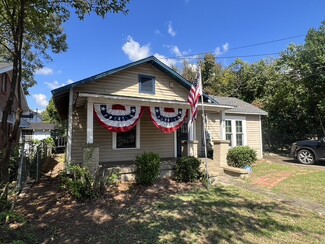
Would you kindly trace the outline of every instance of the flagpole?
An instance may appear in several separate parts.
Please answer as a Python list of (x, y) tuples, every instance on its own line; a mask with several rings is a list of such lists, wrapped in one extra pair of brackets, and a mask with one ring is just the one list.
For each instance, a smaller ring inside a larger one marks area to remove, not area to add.
[(203, 125), (203, 132), (204, 148), (205, 166), (206, 171), (207, 185), (208, 190), (210, 186), (210, 185), (208, 169), (207, 156), (207, 149), (206, 132), (205, 114), (203, 98), (203, 90), (201, 74), (201, 66), (199, 66), (199, 80), (201, 87), (202, 91), (201, 100), (202, 111)]

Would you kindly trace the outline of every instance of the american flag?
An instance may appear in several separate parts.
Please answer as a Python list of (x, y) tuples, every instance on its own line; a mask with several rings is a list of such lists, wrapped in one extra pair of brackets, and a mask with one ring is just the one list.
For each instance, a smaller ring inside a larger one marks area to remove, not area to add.
[(202, 95), (202, 88), (201, 73), (199, 68), (199, 75), (198, 80), (196, 86), (193, 83), (191, 86), (190, 92), (188, 98), (188, 103), (190, 104), (192, 112), (192, 120), (194, 120), (197, 118), (198, 110), (198, 106), (199, 100)]

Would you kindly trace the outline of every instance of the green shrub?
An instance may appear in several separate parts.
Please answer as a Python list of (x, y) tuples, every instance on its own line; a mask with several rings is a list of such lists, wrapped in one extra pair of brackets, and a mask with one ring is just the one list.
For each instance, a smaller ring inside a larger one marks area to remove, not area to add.
[(137, 183), (143, 185), (151, 185), (156, 182), (159, 177), (160, 171), (160, 164), (161, 164), (159, 155), (151, 152), (147, 153), (144, 153), (140, 155), (137, 155), (136, 160), (136, 167), (135, 178)]
[(183, 157), (178, 159), (176, 162), (175, 177), (177, 181), (182, 182), (193, 182), (199, 180), (203, 175), (200, 169), (201, 161), (198, 159), (192, 156), (187, 156), (189, 157)]
[(72, 196), (79, 200), (87, 199), (98, 196), (102, 193), (104, 186), (103, 182), (96, 179), (91, 174), (89, 170), (89, 169), (82, 167), (78, 165), (73, 165), (69, 167), (71, 176), (65, 176), (63, 182), (62, 188), (68, 190), (68, 192), (70, 192)]
[(257, 161), (256, 152), (255, 150), (247, 146), (239, 146), (241, 147), (236, 147), (229, 150), (227, 156), (227, 162), (229, 166), (237, 167), (239, 168), (243, 168), (246, 166), (250, 166), (256, 162)]

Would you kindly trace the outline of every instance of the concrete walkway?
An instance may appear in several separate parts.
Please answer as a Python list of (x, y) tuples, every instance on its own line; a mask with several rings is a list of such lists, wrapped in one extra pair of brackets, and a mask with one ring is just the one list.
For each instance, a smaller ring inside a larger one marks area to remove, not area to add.
[(270, 190), (272, 188), (266, 187), (260, 187), (246, 183), (244, 179), (238, 178), (233, 177), (225, 175), (221, 175), (223, 176), (219, 176), (216, 180), (215, 185), (221, 184), (222, 185), (239, 187), (249, 191), (263, 195), (266, 197), (275, 201), (301, 208), (317, 213), (321, 216), (325, 216), (325, 208), (324, 206), (317, 203), (308, 201), (301, 199), (295, 199), (291, 197), (284, 195), (285, 194), (276, 193)]

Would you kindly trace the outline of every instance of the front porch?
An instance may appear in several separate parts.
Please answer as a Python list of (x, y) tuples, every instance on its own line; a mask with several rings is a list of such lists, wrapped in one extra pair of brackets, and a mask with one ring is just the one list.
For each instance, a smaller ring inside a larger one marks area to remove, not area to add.
[[(214, 140), (214, 159), (206, 158), (198, 158), (202, 161), (201, 168), (203, 172), (208, 171), (209, 179), (214, 179), (225, 174), (238, 177), (245, 176), (248, 172), (242, 169), (238, 169), (228, 166), (226, 161), (226, 157), (229, 147), (229, 141), (223, 140)], [(84, 156), (86, 162), (87, 160), (90, 166), (97, 165), (96, 167), (99, 171), (101, 176), (109, 176), (113, 174), (118, 175), (121, 182), (135, 181), (135, 174), (136, 168), (134, 160), (125, 161), (110, 161), (98, 163), (98, 148), (93, 148), (89, 150), (93, 152), (90, 159), (86, 152)], [(160, 174), (160, 178), (169, 178), (174, 176), (174, 172), (176, 164), (177, 158), (162, 158), (161, 161)]]

